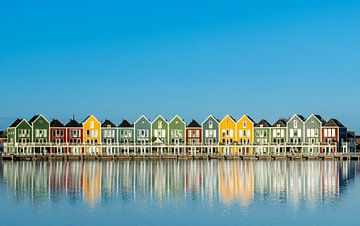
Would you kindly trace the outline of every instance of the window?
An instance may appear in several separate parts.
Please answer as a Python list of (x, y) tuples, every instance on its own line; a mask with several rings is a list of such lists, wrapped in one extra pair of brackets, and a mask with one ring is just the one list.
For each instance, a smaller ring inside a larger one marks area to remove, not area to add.
[(246, 128), (247, 124), (246, 122), (243, 122), (243, 128)]
[(298, 121), (296, 120), (294, 120), (294, 128), (298, 128)]
[(91, 121), (90, 124), (90, 128), (93, 129), (94, 127), (94, 121)]
[(161, 129), (162, 127), (162, 121), (159, 121), (158, 124), (158, 128)]
[(209, 128), (212, 129), (213, 127), (213, 122), (211, 121), (209, 121)]

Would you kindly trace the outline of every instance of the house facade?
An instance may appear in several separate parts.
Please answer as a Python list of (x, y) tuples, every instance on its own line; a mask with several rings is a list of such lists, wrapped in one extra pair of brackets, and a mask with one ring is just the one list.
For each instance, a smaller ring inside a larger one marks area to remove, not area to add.
[[(203, 144), (207, 146), (216, 145), (220, 144), (219, 143), (219, 120), (217, 119), (212, 115), (209, 115), (202, 124), (202, 136)], [(219, 152), (218, 151), (216, 147), (205, 147), (203, 151), (210, 154), (215, 153)]]
[(50, 123), (50, 141), (54, 147), (51, 147), (50, 149), (50, 153), (53, 154), (60, 154), (65, 153), (66, 150), (64, 146), (67, 140), (66, 135), (67, 135), (66, 130), (66, 128), (63, 123), (62, 123), (57, 119), (53, 119)]
[(152, 143), (154, 143), (156, 145), (165, 145), (169, 143), (169, 141), (168, 137), (169, 133), (168, 123), (160, 114), (152, 123)]
[(93, 155), (102, 154), (102, 152), (101, 148), (95, 146), (101, 144), (101, 124), (99, 120), (94, 116), (90, 114), (82, 123), (84, 135), (83, 133), (83, 142), (91, 147), (85, 147), (84, 153), (86, 154)]
[[(186, 125), (184, 121), (177, 115), (169, 122), (169, 144), (173, 146), (181, 145), (185, 145)], [(170, 151), (171, 152), (175, 154), (179, 154), (184, 151), (183, 148), (179, 147), (172, 147)]]
[[(31, 154), (33, 151), (27, 144), (33, 143), (32, 142), (32, 136), (33, 132), (32, 127), (28, 122), (27, 120), (23, 119), (16, 119), (10, 126), (7, 130), (7, 140), (9, 147), (7, 152), (12, 153)], [(19, 147), (15, 147), (13, 146), (17, 144), (18, 144), (22, 145)]]
[(254, 144), (256, 145), (260, 145), (260, 147), (256, 147), (254, 151), (255, 151), (256, 154), (269, 154), (271, 150), (270, 149), (269, 147), (261, 147), (261, 145), (267, 145), (270, 143), (270, 139), (271, 127), (270, 123), (264, 119), (262, 119), (259, 123), (255, 124), (254, 129)]
[(220, 121), (219, 125), (220, 137), (220, 145), (225, 146), (220, 148), (219, 152), (223, 154), (234, 154), (235, 151), (234, 148), (227, 147), (227, 145), (232, 145), (237, 142), (236, 141), (236, 120), (229, 115), (227, 115)]
[[(186, 138), (185, 138), (187, 146), (188, 145), (201, 145), (202, 143), (202, 128), (200, 124), (197, 121), (193, 120), (187, 125), (186, 130)], [(186, 152), (189, 152), (193, 154), (200, 153), (202, 152), (201, 147), (189, 147), (191, 148), (187, 148)]]
[(115, 153), (117, 148), (116, 147), (112, 147), (110, 146), (118, 144), (118, 130), (115, 124), (109, 120), (108, 119), (104, 119), (106, 120), (101, 124), (101, 143), (105, 145), (110, 145), (107, 147), (103, 147), (102, 152), (104, 154), (113, 154)]
[(70, 119), (68, 123), (65, 125), (66, 129), (66, 141), (70, 147), (66, 150), (67, 153), (72, 154), (80, 154), (84, 152), (84, 150), (81, 146), (83, 145), (84, 138), (83, 140), (83, 128), (82, 124), (78, 122), (74, 119)]
[(294, 153), (300, 153), (303, 151), (301, 147), (297, 147), (296, 145), (300, 145), (303, 144), (304, 140), (304, 127), (305, 119), (302, 115), (294, 114), (287, 122), (287, 143), (295, 146), (290, 147), (288, 151)]
[(285, 119), (279, 119), (274, 123), (270, 129), (270, 143), (273, 145), (275, 145), (273, 152), (276, 154), (286, 153), (286, 148), (280, 145), (285, 145), (287, 142), (287, 120)]
[[(33, 136), (32, 137), (33, 142), (37, 145), (35, 148), (35, 153), (46, 153), (49, 151), (47, 147), (45, 147), (45, 145), (49, 143), (50, 141), (50, 122), (42, 115), (35, 115), (29, 122), (29, 123), (32, 127), (32, 132)], [(44, 145), (44, 147), (40, 146)]]
[(326, 147), (322, 148), (321, 152), (327, 153), (331, 153), (342, 152), (342, 147), (343, 145), (346, 141), (347, 129), (341, 122), (336, 119), (331, 119), (327, 122), (326, 122), (322, 128), (322, 143), (325, 144), (329, 144), (336, 145), (336, 147)]
[(134, 129), (134, 125), (130, 123), (126, 120), (124, 119), (120, 124), (118, 128), (118, 138), (119, 144), (125, 146), (118, 150), (122, 153), (124, 153), (129, 154), (131, 150), (133, 150), (134, 149), (130, 147), (133, 146), (135, 141), (133, 140), (135, 139), (134, 136), (135, 134)]
[(305, 128), (304, 132), (305, 140), (304, 142), (310, 147), (304, 149), (304, 152), (309, 154), (320, 153), (320, 149), (319, 147), (315, 147), (312, 145), (320, 145), (322, 136), (321, 137), (322, 127), (325, 123), (325, 120), (319, 115), (313, 114), (309, 116), (305, 122)]
[[(149, 119), (143, 115), (134, 123), (135, 135), (135, 141), (136, 145), (150, 145), (151, 143), (152, 132), (151, 129), (151, 123)], [(151, 148), (145, 147), (138, 147), (136, 151), (137, 152), (141, 154), (144, 154), (151, 151)]]
[[(237, 137), (237, 143), (242, 146), (243, 145), (249, 145), (253, 144), (254, 140), (254, 127), (255, 123), (249, 116), (245, 115), (243, 115), (238, 121), (236, 124), (237, 131), (236, 129)], [(251, 155), (253, 151), (251, 147), (240, 147), (239, 152), (243, 155)]]

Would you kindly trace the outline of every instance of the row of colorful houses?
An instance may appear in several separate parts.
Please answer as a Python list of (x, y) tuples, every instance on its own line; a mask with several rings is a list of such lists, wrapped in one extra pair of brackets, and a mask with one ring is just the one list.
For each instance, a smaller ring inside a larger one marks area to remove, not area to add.
[[(111, 148), (111, 145), (144, 146), (140, 151), (148, 152), (148, 146), (152, 145), (166, 149), (170, 148), (172, 152), (180, 151), (193, 152), (217, 152), (231, 154), (251, 154), (256, 153), (260, 154), (274, 152), (278, 153), (291, 152), (306, 152), (310, 153), (355, 151), (356, 146), (355, 141), (357, 136), (352, 132), (348, 132), (346, 127), (339, 120), (333, 119), (326, 121), (319, 115), (312, 114), (307, 118), (297, 114), (288, 119), (280, 119), (272, 124), (263, 119), (257, 123), (250, 117), (246, 115), (237, 120), (229, 115), (220, 120), (211, 115), (200, 124), (193, 119), (188, 125), (178, 114), (168, 122), (163, 116), (158, 116), (155, 120), (151, 121), (144, 115), (133, 123), (123, 120), (118, 126), (108, 119), (100, 122), (93, 114), (80, 123), (73, 118), (68, 123), (64, 124), (58, 119), (48, 120), (42, 115), (36, 115), (28, 121), (24, 119), (16, 119), (7, 130), (7, 142), (9, 148), (22, 143), (20, 152), (30, 152), (41, 153), (45, 151), (69, 152), (69, 149), (51, 147), (49, 151), (45, 144), (60, 145), (67, 144), (74, 145), (87, 144), (85, 148), (79, 147), (72, 148), (71, 152), (78, 153), (83, 152), (87, 153), (112, 152), (120, 148)], [(38, 144), (36, 148), (26, 147), (29, 143)], [(101, 149), (95, 146), (100, 144), (108, 146)], [(175, 149), (174, 147), (188, 145), (188, 147)]]

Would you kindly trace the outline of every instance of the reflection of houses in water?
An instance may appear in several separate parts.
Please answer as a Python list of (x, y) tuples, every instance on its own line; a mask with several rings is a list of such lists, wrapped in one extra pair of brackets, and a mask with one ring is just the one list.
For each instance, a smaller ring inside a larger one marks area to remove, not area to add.
[(1, 170), (3, 180), (18, 201), (30, 200), (37, 205), (49, 201), (53, 202), (65, 197), (72, 203), (82, 199), (87, 202), (90, 207), (94, 207), (98, 201), (106, 202), (120, 199), (123, 203), (139, 201), (153, 201), (160, 205), (166, 202), (185, 202), (188, 198), (202, 200), (214, 204), (214, 200), (219, 199), (224, 203), (228, 205), (239, 203), (244, 206), (248, 206), (254, 198), (259, 201), (269, 198), (282, 201), (288, 201), (297, 206), (301, 202), (305, 201), (313, 206), (320, 201), (338, 196), (355, 175), (356, 166), (357, 162), (315, 161), (165, 161), (111, 161), (107, 162), (87, 161), (74, 161), (64, 162), (60, 161), (46, 162), (25, 161), (21, 162), (11, 162), (3, 161)]
[(253, 197), (254, 193), (254, 184), (253, 161), (219, 161), (219, 193), (220, 197), (225, 204), (231, 204), (238, 201), (245, 206), (249, 205)]
[(86, 200), (90, 207), (94, 207), (96, 203), (100, 198), (101, 190), (101, 185), (102, 167), (101, 169), (102, 162), (90, 161), (85, 161), (84, 163), (83, 188), (83, 196), (85, 200)]

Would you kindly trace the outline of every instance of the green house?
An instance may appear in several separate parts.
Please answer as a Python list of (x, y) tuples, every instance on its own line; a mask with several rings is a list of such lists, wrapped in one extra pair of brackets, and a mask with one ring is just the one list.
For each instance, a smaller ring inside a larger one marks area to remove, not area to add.
[[(33, 151), (29, 145), (32, 141), (32, 136), (33, 132), (32, 127), (25, 119), (16, 119), (10, 126), (7, 130), (8, 152), (10, 153), (14, 153), (29, 154)], [(15, 144), (18, 144), (18, 147), (15, 147)]]
[[(169, 144), (177, 146), (178, 145), (183, 145), (185, 144), (185, 140), (186, 124), (177, 114), (169, 123)], [(178, 153), (178, 154), (182, 152), (184, 148), (174, 147), (171, 150), (174, 154)]]
[(271, 125), (264, 119), (262, 119), (259, 123), (255, 124), (254, 129), (254, 144), (260, 146), (255, 148), (255, 153), (258, 154), (269, 154), (270, 150), (270, 148), (268, 147), (261, 147), (261, 145), (268, 145), (268, 144), (270, 141)]
[(168, 144), (169, 140), (168, 138), (169, 132), (168, 127), (168, 123), (160, 114), (152, 123), (152, 143), (155, 145), (164, 144)]
[(42, 145), (48, 144), (50, 140), (50, 122), (42, 115), (35, 115), (29, 122), (29, 123), (32, 127), (32, 135), (33, 133), (32, 140), (34, 144), (35, 142), (35, 153), (45, 153), (48, 151), (46, 147), (42, 147)]

